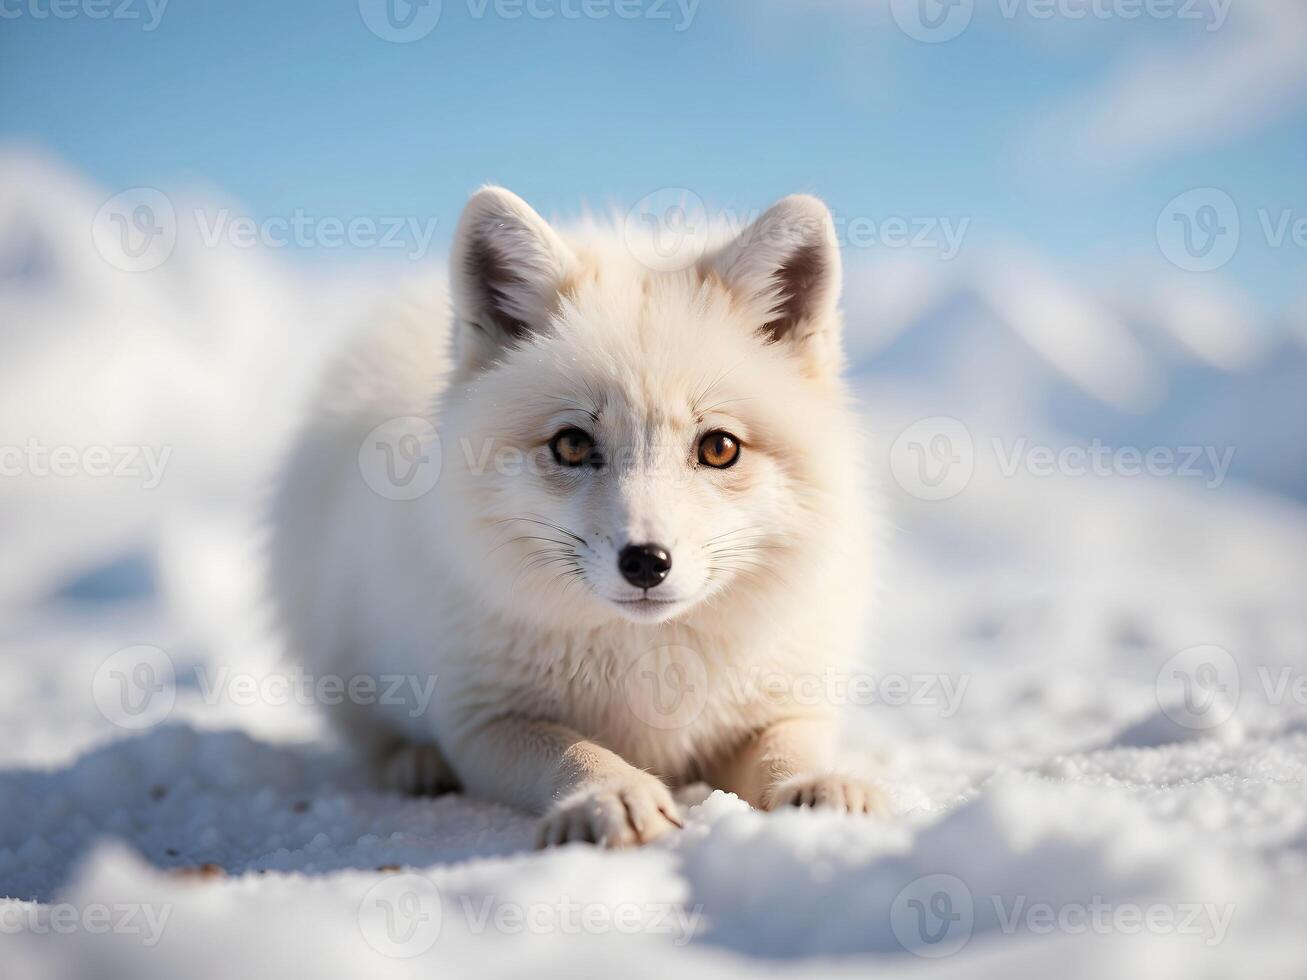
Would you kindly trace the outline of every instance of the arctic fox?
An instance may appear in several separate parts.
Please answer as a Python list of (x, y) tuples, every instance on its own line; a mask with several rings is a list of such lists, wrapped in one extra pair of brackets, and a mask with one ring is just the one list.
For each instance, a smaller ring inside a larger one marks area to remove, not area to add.
[(539, 813), (538, 844), (589, 841), (612, 847), (648, 842), (680, 824), (672, 788), (701, 780), (765, 809), (797, 804), (871, 813), (882, 805), (879, 790), (838, 766), (834, 699), (821, 692), (822, 679), (851, 669), (869, 589), (859, 434), (842, 379), (841, 264), (831, 214), (812, 196), (785, 197), (744, 230), (676, 269), (649, 268), (615, 229), (559, 232), (508, 190), (488, 186), (472, 196), (455, 231), (448, 304), (417, 305), (371, 332), (329, 371), (279, 485), (272, 516), (271, 589), (287, 641), (312, 674), (341, 677), (350, 691), (329, 712), (387, 785), (408, 792), (462, 791)]

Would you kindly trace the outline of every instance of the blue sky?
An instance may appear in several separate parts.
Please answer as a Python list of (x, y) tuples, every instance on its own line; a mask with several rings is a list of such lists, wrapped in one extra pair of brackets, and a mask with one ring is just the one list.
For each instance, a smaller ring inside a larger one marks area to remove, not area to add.
[(882, 221), (888, 217), (969, 219), (967, 251), (1020, 242), (1063, 265), (1092, 267), (1160, 260), (1154, 227), (1168, 200), (1193, 187), (1218, 187), (1236, 202), (1244, 229), (1239, 250), (1215, 275), (1246, 293), (1263, 314), (1274, 315), (1303, 300), (1307, 247), (1266, 242), (1261, 218), (1307, 218), (1307, 66), (1307, 23), (1298, 0), (1204, 0), (1205, 19), (1119, 16), (1123, 0), (1101, 0), (1106, 16), (1036, 16), (1036, 0), (984, 2), (958, 37), (926, 44), (905, 34), (888, 0), (703, 0), (691, 9), (670, 0), (585, 0), (607, 17), (572, 17), (584, 0), (534, 0), (538, 18), (514, 0), (443, 0), (438, 24), (418, 41), (391, 44), (368, 29), (359, 0), (167, 1), (153, 31), (147, 0), (112, 0), (138, 19), (95, 18), (88, 12), (98, 0), (68, 0), (73, 17), (49, 17), (51, 0), (0, 0), (0, 137), (44, 145), (106, 187), (211, 185), (238, 199), (256, 219), (301, 209), (340, 216), (405, 214), (437, 219), (446, 237), (468, 192), (488, 180), (509, 185), (546, 213), (575, 214), (583, 203), (626, 206), (659, 187), (689, 187), (712, 206), (749, 210), (796, 189), (823, 195), (838, 214)]

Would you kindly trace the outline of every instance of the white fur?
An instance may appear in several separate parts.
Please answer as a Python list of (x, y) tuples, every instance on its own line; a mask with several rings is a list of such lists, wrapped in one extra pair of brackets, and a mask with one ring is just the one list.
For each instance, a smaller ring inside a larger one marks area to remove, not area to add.
[[(793, 802), (870, 809), (871, 790), (834, 774), (833, 705), (797, 703), (784, 680), (850, 669), (869, 592), (858, 436), (839, 375), (839, 261), (829, 214), (815, 198), (790, 197), (690, 270), (653, 272), (641, 266), (610, 231), (558, 234), (509, 191), (487, 187), (470, 201), (453, 245), (451, 312), (421, 303), (386, 321), (340, 360), (321, 387), (276, 497), (271, 558), (273, 592), (291, 648), (316, 675), (436, 678), (431, 705), (343, 703), (331, 711), (342, 732), (377, 756), (421, 746), (422, 759), (384, 762), (411, 789), (441, 781), (432, 745), (448, 764), (448, 778), (473, 794), (544, 812), (542, 843), (584, 838), (615, 845), (650, 839), (674, 825), (677, 811), (665, 787), (704, 778), (762, 806)], [(433, 490), (412, 502), (387, 499), (367, 486), (357, 462), (364, 436), (380, 423), (407, 415), (429, 419), (439, 434), (442, 472)], [(671, 575), (648, 596), (673, 600), (655, 609), (615, 604), (642, 595), (617, 572), (617, 551), (628, 542), (663, 542), (674, 556)], [(803, 246), (820, 273), (788, 307), (799, 315), (779, 339), (759, 334), (786, 301), (777, 271)], [(570, 425), (593, 433), (607, 460), (602, 470), (560, 468), (547, 446), (554, 433)], [(719, 470), (697, 465), (698, 436), (718, 427), (736, 434), (745, 446), (735, 467)], [(695, 684), (683, 716), (664, 720), (659, 679)]]

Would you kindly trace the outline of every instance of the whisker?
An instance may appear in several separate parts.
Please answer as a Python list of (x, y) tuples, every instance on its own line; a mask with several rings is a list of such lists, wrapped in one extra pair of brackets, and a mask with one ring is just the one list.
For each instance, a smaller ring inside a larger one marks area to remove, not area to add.
[(524, 566), (524, 571), (533, 571), (561, 561), (569, 561), (574, 560), (574, 556), (570, 554), (560, 553), (549, 553), (542, 555), (538, 555), (531, 558)]
[(566, 542), (551, 538), (533, 535), (519, 535), (501, 542), (492, 549), (488, 554), (493, 554), (501, 548), (516, 542), (528, 540), (547, 542), (557, 545), (561, 547), (571, 548), (571, 546)]
[(560, 594), (560, 599), (565, 598), (568, 594), (570, 588), (580, 582), (584, 583), (584, 576), (583, 569), (576, 567), (576, 568), (562, 572), (559, 577), (564, 581), (564, 585)]
[(521, 560), (519, 570), (510, 585), (510, 591), (515, 590), (523, 576), (552, 561), (571, 560), (577, 557), (571, 550), (558, 547), (552, 548), (538, 548), (529, 553)]
[(729, 546), (719, 549), (715, 549), (709, 552), (710, 557), (714, 557), (745, 554), (751, 554), (759, 552), (774, 552), (787, 550), (784, 546), (772, 544), (749, 545)]
[(727, 377), (741, 366), (745, 362), (741, 360), (734, 365), (725, 369), (709, 384), (702, 389), (692, 400), (692, 411), (697, 415), (702, 415), (711, 410), (700, 410), (700, 403), (720, 385)]
[(724, 566), (725, 570), (732, 571), (741, 578), (749, 581), (760, 582), (768, 575), (787, 588), (792, 587), (789, 579), (772, 566), (757, 566), (734, 568)]
[(532, 517), (511, 517), (493, 522), (500, 525), (516, 521), (530, 523), (551, 529), (568, 537), (583, 545), (588, 545), (586, 539), (572, 531), (556, 523)]
[(730, 536), (750, 531), (763, 531), (762, 525), (747, 525), (717, 535), (708, 539), (704, 543), (705, 547)]
[(597, 410), (593, 408), (589, 408), (576, 399), (565, 396), (552, 394), (542, 396), (559, 401), (583, 413), (593, 421), (597, 422), (599, 418)]
[(699, 412), (700, 415), (710, 414), (719, 410), (724, 406), (736, 403), (757, 400), (752, 396), (742, 396), (719, 401)]

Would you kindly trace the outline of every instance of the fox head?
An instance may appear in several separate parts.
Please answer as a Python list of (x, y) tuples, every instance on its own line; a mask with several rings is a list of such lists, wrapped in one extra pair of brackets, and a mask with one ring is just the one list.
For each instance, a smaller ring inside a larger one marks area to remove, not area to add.
[(656, 270), (643, 266), (617, 235), (561, 235), (515, 194), (488, 187), (472, 197), (459, 224), (452, 252), (451, 286), (456, 369), (437, 413), (444, 457), (442, 532), (481, 596), (512, 615), (550, 624), (659, 623), (718, 611), (731, 598), (749, 598), (760, 613), (841, 542), (841, 501), (855, 481), (856, 442), (841, 382), (840, 260), (831, 215), (815, 197), (789, 196), (683, 270)]

